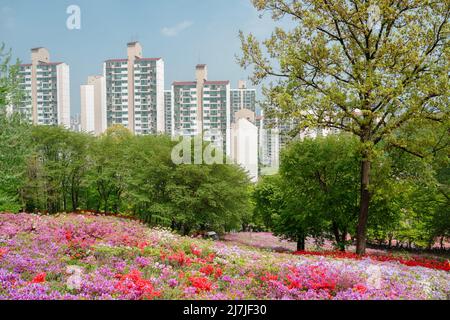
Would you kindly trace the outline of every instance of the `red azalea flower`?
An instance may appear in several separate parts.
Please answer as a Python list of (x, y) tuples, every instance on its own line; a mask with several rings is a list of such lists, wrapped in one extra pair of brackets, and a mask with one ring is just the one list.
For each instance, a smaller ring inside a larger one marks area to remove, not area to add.
[(34, 283), (44, 283), (46, 280), (46, 274), (44, 271), (43, 273), (39, 273), (39, 274), (35, 276), (31, 282)]
[(210, 253), (210, 255), (209, 253), (206, 259), (208, 262), (213, 262), (214, 258), (215, 258), (215, 254), (214, 253)]
[(206, 278), (202, 277), (191, 277), (190, 276), (189, 281), (192, 285), (192, 286), (196, 288), (196, 293), (198, 293), (202, 291), (211, 291), (212, 287), (212, 283)]
[(169, 256), (168, 257), (169, 262), (176, 263), (180, 266), (189, 265), (191, 264), (191, 259), (185, 255), (186, 254), (182, 251), (173, 254)]
[(192, 255), (193, 254), (198, 257), (200, 257), (202, 254), (202, 250), (194, 245), (191, 245), (190, 249), (191, 248)]
[(8, 249), (6, 248), (0, 248), (0, 258), (2, 258), (8, 251)]
[(194, 260), (197, 264), (198, 263), (202, 265), (204, 265), (208, 264), (208, 261), (206, 259), (198, 258), (197, 258)]
[(353, 288), (353, 290), (362, 294), (366, 293), (367, 291), (367, 287), (365, 285), (361, 284), (356, 284)]
[(216, 268), (215, 275), (215, 277), (216, 279), (222, 276), (223, 272), (221, 268)]
[(161, 252), (160, 255), (160, 259), (164, 262), (166, 258), (167, 254), (166, 252)]
[(206, 266), (201, 267), (199, 271), (204, 274), (208, 276), (214, 273), (215, 271), (214, 267), (210, 265), (206, 265)]
[(299, 289), (303, 288), (303, 285), (301, 280), (290, 276), (291, 275), (287, 275), (287, 287), (290, 289)]
[(119, 278), (119, 282), (115, 286), (118, 291), (123, 294), (132, 294), (136, 295), (140, 299), (146, 299), (150, 300), (160, 296), (161, 292), (155, 290), (150, 280), (141, 278), (141, 273), (137, 270), (132, 270), (129, 274), (121, 275), (115, 275)]
[(336, 287), (336, 282), (332, 277), (331, 275), (327, 275), (327, 270), (321, 267), (317, 266), (310, 266), (308, 272), (309, 270), (310, 281), (309, 279), (308, 287), (309, 287), (316, 290), (324, 289), (322, 290), (334, 290)]
[(149, 245), (149, 243), (145, 241), (145, 242), (138, 243), (137, 246), (141, 251), (143, 253), (144, 253), (144, 249)]
[(261, 280), (265, 282), (270, 281), (277, 281), (278, 279), (278, 275), (272, 274), (268, 272), (267, 273), (266, 271), (265, 276), (261, 276)]
[(132, 241), (128, 235), (123, 235), (121, 240), (124, 245), (128, 245), (132, 244), (133, 241)]
[(157, 297), (160, 297), (161, 296), (161, 292), (159, 291), (151, 291), (149, 292), (145, 292), (142, 297), (143, 299), (148, 300), (152, 300)]
[(67, 241), (71, 241), (72, 239), (72, 232), (69, 230), (68, 229), (65, 233), (65, 237)]

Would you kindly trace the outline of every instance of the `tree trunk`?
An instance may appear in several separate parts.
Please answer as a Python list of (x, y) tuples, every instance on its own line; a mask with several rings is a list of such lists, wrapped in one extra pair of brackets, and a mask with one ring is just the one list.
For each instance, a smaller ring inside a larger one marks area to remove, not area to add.
[(369, 179), (371, 166), (371, 162), (367, 159), (367, 153), (363, 158), (361, 165), (361, 189), (360, 210), (358, 223), (357, 230), (357, 234), (356, 253), (359, 255), (364, 255), (366, 248), (366, 242), (367, 224), (368, 218), (370, 197), (369, 186)]
[(339, 245), (340, 241), (341, 241), (340, 236), (339, 229), (336, 222), (334, 220), (332, 223), (332, 228), (336, 243), (336, 245)]
[(176, 229), (176, 221), (173, 219), (172, 218), (171, 225), (171, 229), (172, 231)]
[[(67, 195), (65, 191), (63, 191), (63, 209), (64, 212), (67, 212)], [(65, 189), (64, 185), (63, 187), (63, 190)]]
[(182, 228), (182, 232), (183, 236), (188, 236), (191, 229), (190, 226), (186, 225), (188, 224), (183, 224)]
[(346, 232), (343, 232), (342, 237), (339, 231), (339, 228), (336, 222), (334, 220), (332, 223), (332, 227), (336, 243), (336, 245), (339, 249), (339, 251), (345, 251), (345, 242)]
[(77, 193), (74, 189), (72, 192), (72, 207), (74, 212), (76, 212), (78, 209), (78, 191)]
[(345, 228), (342, 233), (341, 238), (342, 236), (342, 246), (341, 251), (345, 252), (346, 250), (347, 234), (347, 229)]
[(79, 192), (78, 183), (76, 187), (75, 186), (75, 176), (73, 175), (72, 177), (71, 190), (72, 208), (74, 212), (76, 212), (78, 208), (79, 196)]
[(305, 251), (305, 238), (303, 236), (299, 236), (297, 242), (297, 251)]

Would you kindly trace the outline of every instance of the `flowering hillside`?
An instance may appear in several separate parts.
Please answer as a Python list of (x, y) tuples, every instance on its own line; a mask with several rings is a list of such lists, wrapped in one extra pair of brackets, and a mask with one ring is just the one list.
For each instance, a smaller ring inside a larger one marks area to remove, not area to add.
[(345, 259), (333, 256), (275, 253), (247, 247), (181, 237), (160, 229), (149, 229), (138, 222), (111, 217), (74, 215), (42, 216), (23, 214), (0, 214), (0, 299), (447, 299), (450, 294), (450, 273), (444, 270), (407, 265), (394, 261), (379, 261), (368, 258), (360, 259)]

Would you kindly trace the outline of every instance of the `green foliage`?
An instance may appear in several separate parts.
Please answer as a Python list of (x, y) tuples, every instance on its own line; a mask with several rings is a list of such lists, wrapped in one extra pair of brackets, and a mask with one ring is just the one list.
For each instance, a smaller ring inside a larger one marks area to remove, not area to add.
[[(369, 221), (372, 225), (372, 232), (376, 231), (376, 238), (381, 242), (385, 239), (395, 238), (408, 245), (413, 244), (420, 247), (428, 247), (435, 243), (436, 237), (448, 237), (449, 231), (450, 212), (449, 193), (450, 187), (449, 170), (450, 138), (448, 134), (448, 124), (437, 122), (430, 122), (416, 121), (398, 133), (396, 142), (388, 141), (385, 149), (389, 162), (385, 161), (386, 164), (382, 174), (378, 175), (378, 189), (383, 190), (384, 198), (390, 200), (383, 213), (374, 206), (374, 214)], [(379, 197), (375, 191), (374, 196), (375, 200)], [(411, 126), (415, 126), (414, 130)]]
[[(12, 197), (20, 195), (27, 211), (42, 211), (52, 213), (64, 211), (90, 210), (137, 216), (147, 223), (169, 226), (186, 234), (199, 230), (223, 232), (233, 229), (239, 229), (251, 219), (250, 183), (244, 171), (238, 166), (225, 164), (175, 165), (171, 159), (171, 151), (175, 144), (168, 136), (133, 136), (125, 127), (117, 126), (109, 128), (105, 134), (99, 137), (69, 131), (61, 127), (35, 126), (30, 129), (30, 138), (33, 148), (24, 154), (23, 167), (23, 174), (18, 181), (18, 188), (9, 190), (11, 195), (0, 193), (0, 204), (6, 201), (11, 202)], [(15, 155), (16, 146), (7, 151), (7, 155)], [(5, 210), (18, 210), (9, 205), (1, 207)]]
[(285, 205), (283, 197), (284, 197), (282, 181), (281, 177), (278, 175), (273, 175), (271, 176), (263, 176), (255, 188), (253, 194), (253, 198), (255, 205), (254, 209), (255, 213), (255, 220), (260, 222), (270, 229), (272, 229), (276, 226), (275, 221), (280, 214)]
[(293, 142), (283, 151), (279, 176), (268, 177), (258, 184), (254, 194), (256, 204), (255, 213), (277, 234), (300, 242), (307, 236), (318, 237), (333, 237), (337, 245), (341, 247), (345, 244), (347, 233), (353, 231), (357, 215), (358, 203), (358, 181), (359, 167), (358, 142), (351, 137), (344, 135), (332, 136)]
[(280, 171), (292, 193), (292, 199), (289, 212), (296, 212), (300, 217), (296, 217), (307, 225), (310, 235), (320, 234), (325, 230), (334, 236), (336, 244), (341, 247), (345, 244), (347, 233), (353, 230), (358, 210), (359, 166), (358, 141), (350, 136), (344, 135), (334, 135), (326, 137), (319, 137), (315, 139), (306, 139), (300, 142), (294, 142), (283, 152)]
[(188, 233), (193, 228), (204, 230), (210, 229), (222, 232), (234, 229), (240, 229), (241, 225), (245, 221), (247, 214), (251, 211), (249, 199), (250, 195), (249, 182), (248, 178), (242, 169), (233, 165), (223, 165), (219, 164), (207, 165), (187, 165), (183, 164), (176, 167), (173, 173), (173, 179), (167, 187), (167, 192), (172, 206), (171, 211), (175, 214), (174, 221), (182, 224), (184, 233)]
[[(379, 0), (369, 1), (357, 0), (353, 1), (341, 0), (330, 1), (314, 0), (252, 0), (258, 11), (271, 14), (274, 20), (291, 19), (291, 28), (286, 30), (277, 27), (270, 37), (260, 43), (254, 35), (241, 33), (242, 55), (239, 59), (241, 67), (253, 67), (253, 80), (255, 84), (275, 78), (263, 91), (267, 99), (264, 108), (265, 116), (280, 121), (294, 121), (297, 125), (293, 133), (299, 132), (306, 128), (333, 128), (355, 135), (360, 141), (361, 169), (361, 191), (357, 241), (357, 250), (361, 255), (365, 250), (366, 230), (373, 187), (370, 178), (370, 171), (379, 145), (391, 144), (403, 148), (402, 136), (399, 132), (409, 128), (410, 132), (416, 131), (419, 127), (413, 125), (433, 122), (448, 123), (449, 107), (450, 72), (449, 27), (450, 7), (448, 1), (425, 1), (421, 0), (401, 1)], [(422, 136), (429, 143), (429, 138)]]
[(22, 185), (26, 171), (26, 157), (30, 151), (31, 145), (30, 126), (22, 120), (20, 114), (10, 114), (6, 109), (20, 97), (20, 92), (17, 82), (18, 63), (10, 66), (11, 52), (4, 53), (5, 45), (0, 46), (0, 211), (18, 212), (22, 208), (23, 202), (19, 191)]
[[(336, 246), (341, 249), (345, 249), (347, 233), (354, 236), (356, 232), (355, 227), (358, 215), (359, 157), (358, 141), (349, 135), (343, 134), (292, 142), (283, 152), (279, 176), (266, 177), (256, 186), (253, 196), (255, 203), (255, 216), (278, 235), (298, 241), (301, 237), (308, 236), (318, 239), (325, 237), (334, 240)], [(413, 244), (417, 247), (428, 247), (434, 244), (437, 238), (448, 237), (450, 216), (448, 196), (449, 173), (448, 160), (441, 153), (448, 153), (448, 137), (443, 140), (438, 152), (422, 158), (395, 147), (377, 148), (374, 152), (371, 190), (372, 198), (370, 209), (372, 213), (368, 222), (368, 238), (370, 242), (389, 244), (394, 239), (408, 246)], [(430, 145), (422, 144), (421, 149), (429, 149)], [(436, 130), (435, 135), (441, 134)]]
[(22, 93), (19, 87), (19, 80), (18, 76), (19, 68), (19, 61), (11, 65), (11, 50), (5, 52), (5, 44), (0, 45), (0, 114), (6, 114), (6, 107), (12, 106), (18, 104), (22, 97)]

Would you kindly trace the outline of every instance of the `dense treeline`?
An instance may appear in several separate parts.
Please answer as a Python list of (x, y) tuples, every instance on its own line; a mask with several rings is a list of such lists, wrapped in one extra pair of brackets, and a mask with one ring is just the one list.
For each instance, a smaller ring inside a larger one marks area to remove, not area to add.
[(17, 117), (8, 118), (4, 114), (1, 118), (0, 140), (2, 179), (0, 183), (0, 211), (19, 211), (56, 213), (83, 210), (91, 210), (99, 212), (110, 212), (137, 216), (147, 223), (169, 226), (185, 234), (195, 230), (214, 230), (220, 232), (240, 227), (249, 221), (245, 216), (249, 211), (249, 181), (244, 171), (235, 165), (175, 165), (171, 159), (171, 152), (176, 143), (167, 136), (134, 136), (126, 128), (119, 126), (113, 127), (100, 137), (70, 131), (60, 127), (38, 126), (28, 126)]
[[(359, 145), (358, 140), (348, 135), (335, 135), (293, 142), (283, 152), (279, 175), (264, 178), (257, 186), (254, 193), (256, 219), (277, 234), (297, 241), (299, 250), (305, 250), (305, 237), (312, 237), (317, 240), (326, 239), (333, 240), (337, 248), (343, 250), (355, 238), (358, 215), (359, 193)], [(383, 152), (381, 147), (374, 161), (374, 170), (372, 174), (371, 207), (372, 214), (368, 222), (368, 241), (378, 244), (393, 245), (406, 247), (429, 248), (438, 240), (442, 245), (446, 238), (450, 237), (450, 196), (449, 139), (446, 128), (442, 126), (423, 126), (419, 133), (409, 139), (416, 142), (414, 155), (394, 146), (387, 146)]]

